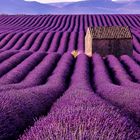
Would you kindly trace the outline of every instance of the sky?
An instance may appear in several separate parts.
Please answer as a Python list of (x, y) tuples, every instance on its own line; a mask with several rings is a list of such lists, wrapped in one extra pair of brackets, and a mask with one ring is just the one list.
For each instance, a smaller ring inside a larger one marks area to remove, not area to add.
[[(24, 0), (27, 1), (35, 1), (41, 3), (55, 3), (68, 2), (74, 2), (85, 1), (87, 0)], [(114, 2), (122, 2), (120, 3), (125, 2), (129, 2), (140, 1), (138, 0), (111, 0)], [(98, 0), (100, 1), (102, 0)], [(109, 0), (105, 0), (107, 1)]]
[(138, 0), (113, 0), (111, 1), (115, 1), (118, 2), (116, 1), (121, 2), (129, 2), (140, 1)]
[(45, 3), (43, 4), (47, 3), (45, 4), (52, 3), (62, 3), (69, 2), (73, 2), (86, 1), (84, 0), (24, 0), (27, 1), (35, 1), (41, 3)]
[(140, 14), (140, 0), (0, 0), (0, 14)]

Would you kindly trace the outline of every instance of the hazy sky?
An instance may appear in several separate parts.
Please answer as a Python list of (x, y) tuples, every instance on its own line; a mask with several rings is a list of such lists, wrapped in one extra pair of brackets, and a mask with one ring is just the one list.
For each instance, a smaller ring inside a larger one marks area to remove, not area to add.
[(86, 1), (84, 0), (24, 0), (27, 1), (34, 1), (42, 3), (55, 3), (68, 2), (73, 2)]
[[(68, 2), (74, 2), (83, 1), (87, 1), (85, 0), (24, 0), (27, 1), (34, 1), (42, 3), (55, 3)], [(129, 2), (140, 1), (140, 0), (111, 0), (109, 1), (118, 2)], [(105, 0), (108, 1), (110, 0)], [(98, 0), (100, 1), (102, 0)]]
[(111, 0), (114, 2), (131, 2), (138, 1), (140, 0)]

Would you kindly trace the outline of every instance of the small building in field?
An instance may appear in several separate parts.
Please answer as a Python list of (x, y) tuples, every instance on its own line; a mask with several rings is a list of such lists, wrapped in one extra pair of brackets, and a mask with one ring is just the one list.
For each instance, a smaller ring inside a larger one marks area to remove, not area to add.
[(92, 56), (93, 53), (98, 53), (103, 57), (105, 57), (107, 55), (112, 54), (116, 56), (117, 57), (122, 56), (120, 55), (126, 54), (130, 56), (132, 55), (133, 49), (132, 40), (132, 36), (129, 27), (115, 26), (112, 26), (108, 27), (89, 27), (87, 30), (85, 38), (85, 54), (89, 55), (87, 56)]

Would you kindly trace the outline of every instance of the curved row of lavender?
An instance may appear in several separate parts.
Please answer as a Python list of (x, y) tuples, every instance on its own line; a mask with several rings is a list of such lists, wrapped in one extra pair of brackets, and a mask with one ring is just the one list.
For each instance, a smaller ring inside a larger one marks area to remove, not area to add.
[(80, 33), (76, 32), (39, 32), (41, 33), (35, 32), (27, 32), (25, 33), (14, 33), (0, 34), (0, 50), (4, 51), (7, 50), (28, 50), (33, 52), (38, 51), (49, 52), (47, 53), (56, 52), (62, 54), (66, 52), (70, 52), (76, 49), (78, 49), (82, 52), (84, 52), (84, 37), (85, 33), (83, 32)]
[(0, 24), (0, 30), (1, 34), (3, 31), (4, 33), (9, 32), (17, 32), (21, 33), (26, 32), (33, 32), (35, 31), (40, 32), (44, 31), (49, 32), (66, 32), (64, 31), (70, 32), (74, 31), (75, 32), (86, 32), (88, 26), (123, 26), (127, 25), (131, 27), (134, 30), (138, 30), (140, 25), (140, 15), (40, 15), (36, 16), (32, 15), (33, 16), (27, 15), (17, 15), (19, 16), (13, 15), (9, 16), (5, 15), (1, 15), (0, 18), (1, 23)]
[[(47, 139), (56, 140), (75, 139), (82, 140), (87, 139), (112, 140), (116, 139), (121, 140), (135, 140), (140, 139), (140, 111), (139, 107), (140, 103), (140, 76), (139, 72), (140, 68), (140, 33), (139, 29), (140, 21), (140, 15), (44, 15), (32, 16), (26, 15), (20, 16), (10, 15), (12, 16), (2, 15), (0, 17), (1, 24), (0, 22), (0, 140), (9, 140), (13, 139), (28, 140), (42, 140)], [(117, 59), (114, 55), (109, 55), (104, 59), (98, 54), (93, 54), (93, 57), (87, 57), (84, 53), (84, 40), (85, 32), (88, 26), (113, 26), (111, 25), (120, 26), (125, 25), (129, 26), (132, 32), (134, 49), (132, 58), (126, 55), (124, 55)], [(71, 55), (71, 51), (78, 49), (82, 53), (75, 58)]]
[[(74, 139), (78, 137), (79, 139), (90, 138), (96, 139), (99, 137), (109, 139), (114, 139), (115, 137), (121, 140), (122, 139), (137, 138), (140, 134), (139, 127), (140, 112), (139, 108), (140, 98), (139, 82), (134, 82), (130, 70), (123, 66), (122, 61), (128, 62), (124, 59), (129, 57), (125, 55), (119, 59), (112, 55), (109, 55), (104, 61), (99, 54), (95, 54), (91, 59), (84, 54), (80, 54), (75, 61), (71, 54), (67, 53), (61, 56), (60, 54), (54, 53), (37, 52), (33, 53), (28, 51), (20, 52), (22, 51), (5, 51), (0, 53), (0, 56), (3, 56), (3, 60), (1, 60), (0, 69), (1, 76), (0, 77), (0, 105), (1, 109), (0, 118), (0, 139), (16, 139), (22, 134), (24, 130), (28, 131), (20, 139), (42, 139), (55, 137), (62, 132), (61, 138), (67, 139), (68, 137)], [(129, 58), (136, 66), (136, 72), (139, 65), (135, 63), (140, 59), (140, 54), (134, 54), (135, 59)], [(52, 105), (61, 95), (62, 97), (55, 104), (52, 108), (48, 116), (47, 113)], [(38, 118), (41, 117), (31, 129), (29, 129)], [(65, 122), (67, 123), (63, 127), (65, 128), (63, 131), (61, 124)], [(80, 121), (73, 126), (73, 121)], [(113, 116), (108, 118), (103, 115), (104, 113), (108, 116)], [(98, 128), (94, 136), (93, 133), (97, 127)], [(41, 115), (46, 115), (44, 120)], [(38, 129), (41, 129), (40, 133), (38, 134)], [(16, 61), (16, 57), (20, 62), (20, 63)], [(49, 133), (51, 128), (53, 132)], [(106, 125), (107, 122), (112, 124)], [(104, 125), (105, 129), (101, 129)], [(67, 117), (65, 119), (61, 116)], [(74, 127), (72, 130), (69, 128)], [(50, 115), (52, 111), (53, 115)], [(85, 123), (89, 121), (89, 124)], [(117, 133), (119, 137), (116, 137)], [(87, 112), (90, 110), (91, 113)], [(60, 128), (54, 127), (59, 126)], [(16, 67), (11, 67), (12, 65)], [(56, 136), (53, 135), (54, 132)], [(101, 133), (104, 135), (99, 135)], [(62, 111), (66, 110), (66, 112)]]
[(1, 15), (0, 18), (1, 23), (0, 24), (0, 50), (25, 50), (36, 51), (57, 52), (61, 54), (62, 54), (66, 52), (70, 52), (75, 49), (82, 51), (80, 52), (84, 52), (84, 38), (87, 28), (88, 27), (95, 26), (129, 26), (131, 30), (133, 36), (133, 40), (135, 49), (138, 53), (140, 53), (139, 42), (140, 41), (138, 37), (139, 37), (140, 31), (139, 33), (140, 21), (140, 16), (138, 15), (49, 15), (31, 16), (27, 15), (23, 16), (7, 16)]
[[(39, 52), (21, 51), (12, 51), (8, 50), (10, 51), (4, 51), (0, 53), (0, 91), (4, 90), (13, 89), (18, 89), (26, 87), (30, 87), (40, 85), (45, 83), (47, 77), (50, 76), (51, 72), (53, 71), (59, 60), (61, 55), (58, 53), (49, 53), (43, 52), (37, 51)], [(112, 55), (108, 55), (108, 57), (104, 60), (105, 62), (105, 66), (108, 70), (110, 74), (111, 75), (108, 75), (112, 80), (114, 84), (118, 85), (125, 86), (127, 87), (128, 85), (139, 89), (140, 79), (139, 73), (140, 65), (139, 67), (140, 59), (140, 54), (139, 54), (135, 52), (133, 54), (133, 58), (130, 57), (126, 55), (121, 56), (120, 58), (116, 58), (116, 57)], [(102, 82), (106, 82), (106, 79), (105, 81)], [(45, 70), (48, 69), (47, 71)]]
[(35, 122), (34, 126), (29, 129), (19, 140), (45, 140), (49, 139), (54, 140), (62, 139), (81, 140), (95, 140), (99, 139), (102, 140), (115, 140), (113, 139), (123, 140), (138, 139), (140, 135), (140, 129), (135, 122), (132, 121), (122, 110), (115, 107), (110, 104), (106, 101), (99, 97), (92, 91), (90, 73), (90, 62), (86, 55), (79, 55), (76, 61), (75, 68), (71, 79), (71, 83), (68, 89), (64, 94), (53, 106), (50, 112), (46, 117), (42, 117), (36, 122)]
[[(57, 65), (58, 65), (51, 74), (44, 83), (43, 85), (38, 86), (30, 88), (19, 90), (11, 90), (0, 92), (0, 110), (1, 108), (0, 115), (0, 139), (17, 139), (17, 138), (21, 132), (22, 133), (28, 126), (33, 124), (34, 120), (38, 118), (41, 115), (46, 115), (49, 110), (51, 106), (56, 99), (63, 95), (63, 93), (67, 88), (69, 84), (69, 80), (71, 75), (71, 71), (73, 67), (74, 63), (74, 59), (72, 55), (68, 53), (63, 55)], [(51, 59), (50, 64), (54, 64), (53, 59)], [(49, 72), (50, 67), (49, 67), (45, 69), (46, 73), (48, 69)], [(54, 57), (61, 57), (58, 55), (54, 54)], [(26, 72), (26, 69), (22, 70)], [(48, 59), (50, 58), (52, 54), (51, 54)]]

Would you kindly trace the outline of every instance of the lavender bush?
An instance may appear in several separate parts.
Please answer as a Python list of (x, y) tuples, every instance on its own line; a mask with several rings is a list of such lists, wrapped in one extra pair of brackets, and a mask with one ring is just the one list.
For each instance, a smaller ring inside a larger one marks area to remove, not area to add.
[(40, 63), (40, 62), (45, 55), (45, 53), (42, 53), (36, 52), (34, 53), (27, 58), (16, 67), (14, 68), (9, 72), (0, 78), (0, 84), (4, 85), (5, 84), (12, 84), (17, 83), (23, 80), (24, 77), (39, 63)]
[(96, 54), (94, 54), (93, 59), (93, 63), (94, 67), (93, 72), (94, 76), (94, 80), (96, 87), (96, 92), (103, 98), (107, 100), (116, 106), (120, 107), (130, 114), (131, 115), (133, 115), (133, 118), (137, 121), (139, 121), (140, 115), (140, 111), (138, 105), (139, 107), (140, 101), (140, 91), (139, 89), (135, 89), (130, 87), (125, 87), (116, 85), (111, 82), (108, 75), (104, 65), (103, 60), (102, 60), (100, 55)]
[[(28, 130), (20, 137), (20, 140), (42, 140), (46, 139), (55, 140), (76, 139), (81, 140), (85, 139), (89, 140), (92, 139), (96, 139), (105, 140), (103, 139), (111, 140), (115, 139), (122, 140), (126, 140), (135, 139), (139, 138), (140, 132), (139, 128), (127, 115), (123, 113), (123, 111), (113, 106), (109, 103), (97, 96), (93, 91), (90, 85), (89, 65), (89, 61), (87, 56), (83, 55), (79, 55), (76, 61), (74, 72), (71, 80), (71, 84), (69, 88), (61, 98), (55, 103), (51, 109), (50, 113), (46, 116), (42, 117)], [(79, 70), (80, 67), (80, 72)]]
[[(53, 54), (48, 54), (32, 71), (26, 71), (28, 72), (28, 76), (24, 75), (25, 76), (24, 79), (20, 82), (16, 84), (14, 83), (13, 85), (12, 83), (7, 85), (1, 85), (0, 87), (0, 91), (6, 90), (19, 89), (30, 87), (36, 86), (38, 85), (45, 84), (47, 80), (47, 79), (55, 68), (58, 61), (59, 61), (60, 57), (60, 55), (59, 54), (51, 53)], [(11, 75), (14, 77), (17, 75)], [(9, 71), (9, 73), (7, 75), (11, 73)]]
[(68, 78), (70, 75), (74, 59), (73, 58), (70, 54), (65, 54), (61, 59), (59, 65), (50, 77), (48, 81), (45, 85), (32, 88), (30, 88), (23, 90), (15, 90), (7, 91), (0, 93), (0, 109), (1, 107), (0, 116), (0, 139), (13, 139), (17, 138), (20, 133), (27, 127), (33, 123), (35, 118), (47, 113), (53, 103), (58, 97), (62, 96), (63, 92), (67, 89), (69, 79)]
[[(139, 139), (140, 135), (139, 123), (140, 117), (140, 111), (139, 107), (140, 103), (140, 76), (139, 72), (140, 64), (140, 15), (0, 15), (0, 100), (0, 139), (5, 140), (19, 139), (19, 135), (21, 140), (44, 140), (42, 139), (63, 140), (69, 139), (88, 140), (94, 139), (105, 140), (134, 140)], [(118, 59), (112, 55), (110, 55), (105, 59), (95, 53), (92, 58), (89, 57), (83, 54), (85, 50), (84, 38), (88, 27), (92, 26), (129, 26), (133, 37), (133, 56), (131, 57), (124, 55)], [(75, 59), (71, 54), (71, 52), (77, 52), (80, 54)]]

